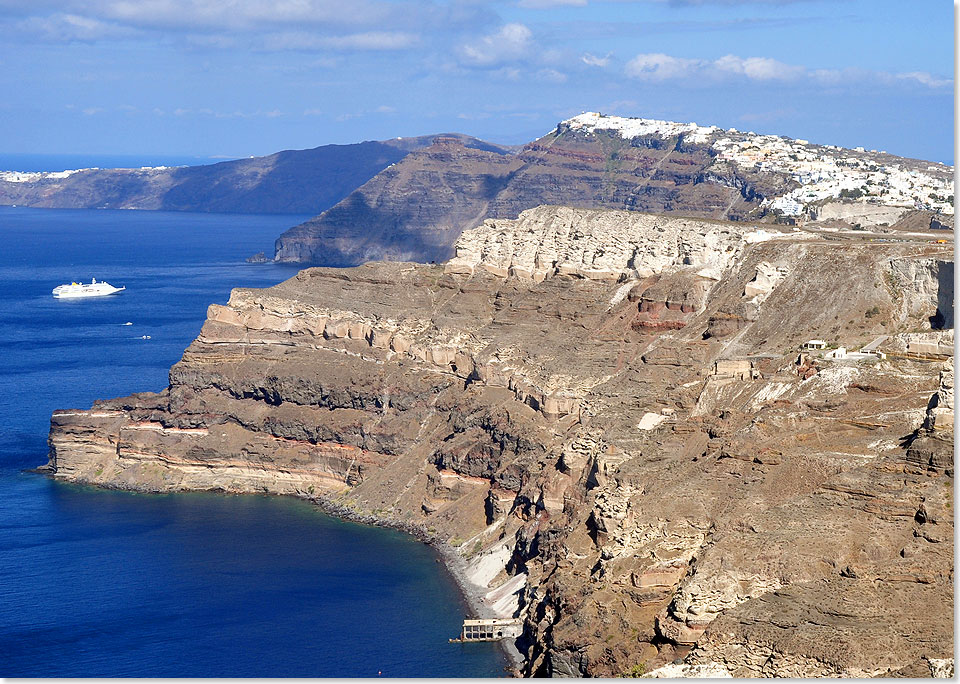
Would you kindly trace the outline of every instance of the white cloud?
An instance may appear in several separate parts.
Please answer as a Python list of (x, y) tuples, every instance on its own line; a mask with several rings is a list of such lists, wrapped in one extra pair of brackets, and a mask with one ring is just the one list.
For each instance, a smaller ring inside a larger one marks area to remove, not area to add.
[(422, 35), (439, 40), (479, 26), (486, 26), (497, 20), (495, 12), (481, 3), (428, 0), (351, 0), (348, 8), (339, 0), (33, 0), (29, 5), (21, 0), (19, 12), (0, 14), (0, 39), (10, 43), (30, 41), (64, 42), (133, 39), (144, 42), (177, 40), (195, 47), (218, 49), (244, 48), (263, 49), (288, 49), (298, 43), (302, 49), (349, 50), (397, 50), (419, 45)]
[(108, 0), (99, 2), (78, 4), (88, 6), (91, 13), (136, 27), (151, 29), (225, 29), (234, 30), (257, 29), (272, 25), (316, 26), (321, 25), (358, 26), (398, 19), (404, 9), (379, 0), (351, 0), (349, 11), (345, 11), (340, 0), (253, 0), (218, 2), (199, 0)]
[(488, 67), (497, 66), (506, 62), (521, 59), (527, 56), (533, 47), (532, 32), (525, 25), (518, 23), (508, 23), (503, 26), (495, 33), (485, 36), (476, 41), (461, 46), (459, 51), (462, 60), (469, 65), (481, 67)]
[(396, 50), (410, 48), (419, 43), (420, 36), (412, 33), (389, 31), (371, 31), (373, 32), (358, 33), (341, 36), (335, 36), (320, 39), (321, 44), (326, 47), (336, 49), (367, 50)]
[(121, 26), (85, 16), (68, 13), (60, 13), (44, 17), (36, 16), (26, 18), (16, 23), (15, 28), (18, 33), (35, 36), (42, 40), (54, 42), (92, 42), (107, 38), (120, 38), (132, 35), (132, 31)]
[(566, 82), (568, 78), (566, 74), (550, 68), (540, 69), (536, 74), (536, 76), (539, 80), (554, 83), (562, 83)]
[(587, 0), (519, 0), (517, 4), (522, 8), (531, 9), (548, 9), (565, 6), (587, 6)]
[(741, 57), (729, 54), (713, 60), (682, 58), (659, 53), (638, 54), (625, 65), (625, 73), (628, 77), (651, 82), (672, 81), (690, 83), (716, 84), (733, 79), (762, 83), (778, 82), (791, 83), (809, 82), (820, 85), (881, 84), (911, 83), (932, 88), (952, 87), (952, 80), (938, 78), (926, 72), (912, 72), (893, 74), (856, 68), (810, 70), (800, 65), (791, 65), (769, 57)]
[(759, 57), (742, 58), (732, 55), (727, 55), (713, 61), (712, 66), (721, 71), (745, 76), (749, 79), (762, 81), (769, 80), (790, 80), (802, 77), (806, 73), (804, 67), (789, 65), (771, 58)]
[(660, 53), (650, 53), (648, 54), (639, 54), (626, 64), (625, 69), (627, 76), (643, 80), (658, 81), (686, 78), (698, 70), (703, 63), (699, 60), (679, 58)]
[(188, 34), (185, 38), (186, 42), (192, 45), (203, 48), (204, 47), (208, 48), (227, 49), (234, 48), (239, 46), (239, 42), (236, 37), (232, 36), (217, 34)]
[(826, 85), (837, 84), (841, 83), (844, 79), (844, 72), (838, 69), (816, 69), (809, 73), (811, 78)]
[[(238, 118), (245, 119), (257, 118), (262, 117), (271, 119), (283, 116), (283, 112), (279, 109), (275, 109), (267, 111), (262, 110), (250, 111), (237, 110), (231, 111), (218, 111), (208, 107), (203, 107), (195, 109), (182, 107), (179, 107), (169, 112), (176, 117), (188, 117), (192, 118), (196, 116), (212, 117), (220, 119), (234, 119)], [(158, 108), (153, 108), (153, 114), (160, 117), (166, 116), (168, 112)]]
[(322, 50), (329, 49), (336, 50), (381, 51), (400, 50), (412, 47), (419, 43), (420, 37), (415, 34), (400, 32), (370, 32), (333, 36), (320, 35), (304, 31), (290, 31), (267, 34), (263, 39), (263, 46), (268, 50)]
[(901, 80), (912, 80), (920, 84), (933, 88), (948, 87), (952, 86), (953, 81), (949, 79), (939, 79), (926, 72), (910, 72), (895, 74), (894, 77)]
[(605, 67), (609, 64), (611, 55), (613, 53), (609, 53), (603, 57), (596, 56), (590, 53), (586, 53), (581, 56), (581, 61), (590, 66)]

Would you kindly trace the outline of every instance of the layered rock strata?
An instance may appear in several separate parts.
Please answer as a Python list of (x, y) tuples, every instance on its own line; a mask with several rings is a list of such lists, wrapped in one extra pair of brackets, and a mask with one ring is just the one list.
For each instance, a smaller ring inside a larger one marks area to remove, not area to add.
[(681, 268), (702, 277), (717, 280), (737, 258), (746, 244), (772, 238), (774, 234), (750, 225), (663, 216), (634, 212), (579, 209), (553, 206), (543, 206), (522, 212), (517, 220), (489, 219), (476, 229), (468, 231), (457, 241), (455, 256), (447, 263), (447, 271), (469, 275), (479, 268), (498, 275), (538, 281), (557, 275), (570, 275), (603, 280), (635, 279)]
[(641, 673), (684, 659), (672, 672), (741, 676), (871, 676), (910, 672), (953, 653), (953, 459), (912, 456), (927, 438), (953, 443), (942, 428), (952, 401), (952, 377), (941, 364), (892, 355), (867, 361), (817, 360), (813, 374), (797, 374), (797, 349), (813, 337), (854, 349), (882, 335), (928, 326), (939, 305), (937, 263), (953, 263), (948, 249), (939, 246), (814, 239), (783, 233), (755, 242), (748, 226), (553, 207), (528, 212), (516, 221), (494, 221), (464, 235), (448, 265), (380, 263), (349, 269), (313, 268), (268, 290), (234, 290), (227, 306), (211, 306), (201, 333), (172, 369), (167, 390), (99, 402), (89, 411), (55, 411), (50, 431), (50, 471), (63, 480), (154, 491), (197, 489), (291, 494), (321, 500), (340, 510), (418, 529), (454, 550), (465, 580), (488, 614), (523, 617), (523, 675), (610, 676)]
[[(500, 157), (440, 136), (431, 147), (413, 153), (368, 181), (330, 210), (284, 233), (276, 242), (276, 260), (349, 266), (376, 259), (439, 261), (453, 257), (453, 245), (463, 231), (477, 227), (485, 219), (516, 219), (523, 211), (543, 205), (560, 204), (587, 209), (616, 209), (730, 220), (802, 223), (805, 218), (818, 221), (825, 230), (872, 227), (892, 234), (910, 230), (952, 229), (952, 169), (944, 165), (766, 135), (672, 122), (585, 113), (559, 123), (554, 130), (522, 147), (515, 155)], [(841, 198), (865, 193), (861, 202)]]

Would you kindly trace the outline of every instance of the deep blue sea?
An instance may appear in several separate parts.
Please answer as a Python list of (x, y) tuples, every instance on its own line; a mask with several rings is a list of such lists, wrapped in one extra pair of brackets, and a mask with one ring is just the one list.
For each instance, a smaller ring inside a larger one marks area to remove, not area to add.
[[(0, 207), (0, 604), (0, 677), (240, 677), (389, 676), (502, 677), (506, 662), (494, 644), (449, 645), (466, 611), (455, 585), (431, 549), (398, 532), (345, 523), (324, 515), (308, 503), (275, 497), (202, 494), (144, 495), (63, 484), (22, 471), (45, 463), (49, 415), (56, 408), (88, 408), (95, 399), (164, 388), (168, 370), (199, 331), (209, 303), (225, 303), (233, 286), (268, 286), (294, 275), (296, 268), (275, 264), (246, 264), (243, 258), (260, 251), (271, 252), (274, 238), (306, 217), (229, 215), (97, 210), (49, 210)], [(94, 277), (128, 289), (112, 297), (82, 301), (56, 301), (49, 292), (57, 284)]]

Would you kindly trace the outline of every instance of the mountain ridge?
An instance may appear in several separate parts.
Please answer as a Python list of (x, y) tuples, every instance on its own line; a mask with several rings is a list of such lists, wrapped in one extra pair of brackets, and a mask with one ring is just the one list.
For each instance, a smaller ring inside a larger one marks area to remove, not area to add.
[(117, 169), (80, 169), (55, 172), (30, 172), (0, 171), (0, 204), (49, 208), (98, 208), (237, 213), (313, 214), (324, 211), (385, 168), (440, 137), (454, 137), (471, 147), (508, 153), (511, 149), (459, 134), (435, 134), (426, 136), (362, 142), (345, 145), (326, 145), (304, 150), (285, 150), (268, 155), (194, 166)]
[(674, 122), (586, 113), (559, 123), (553, 131), (530, 143), (492, 169), (482, 153), (463, 148), (441, 138), (369, 180), (329, 210), (284, 233), (276, 242), (276, 260), (349, 266), (380, 259), (437, 261), (449, 258), (458, 235), (489, 218), (515, 219), (523, 210), (546, 204), (680, 214), (705, 218), (766, 222), (833, 221), (849, 226), (893, 225), (910, 211), (925, 211), (928, 226), (952, 225), (952, 171), (945, 165), (901, 158), (874, 151), (851, 150), (782, 137)]

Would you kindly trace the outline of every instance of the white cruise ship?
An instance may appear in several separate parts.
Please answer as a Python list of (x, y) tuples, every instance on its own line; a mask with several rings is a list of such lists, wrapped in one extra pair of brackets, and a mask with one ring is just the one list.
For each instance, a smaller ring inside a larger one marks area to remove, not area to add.
[(55, 298), (73, 298), (96, 297), (110, 295), (125, 289), (125, 287), (115, 287), (105, 282), (97, 282), (94, 277), (90, 284), (79, 283), (75, 282), (61, 285), (53, 289), (52, 293)]

